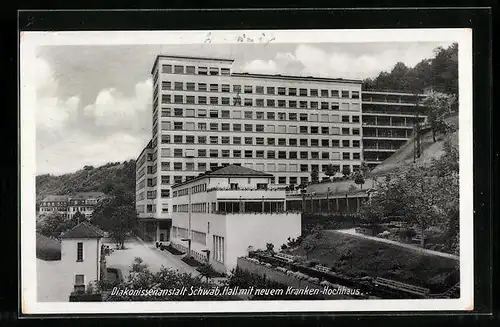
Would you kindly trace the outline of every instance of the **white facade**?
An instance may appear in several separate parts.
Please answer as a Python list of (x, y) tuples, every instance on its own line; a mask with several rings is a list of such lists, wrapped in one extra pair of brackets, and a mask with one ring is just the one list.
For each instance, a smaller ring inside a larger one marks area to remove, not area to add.
[[(100, 276), (101, 238), (72, 238), (70, 239), (63, 239), (61, 242), (61, 270), (61, 275), (59, 278), (60, 282), (67, 285), (68, 295), (73, 292), (76, 286), (87, 286), (90, 282), (94, 283), (99, 280)], [(83, 255), (82, 260), (79, 260), (78, 253), (79, 245), (83, 251)]]
[[(94, 283), (100, 279), (101, 268), (99, 260), (101, 255), (101, 243), (100, 238), (66, 238), (61, 241), (61, 260), (48, 261), (37, 259), (37, 297), (40, 302), (68, 302), (70, 296), (76, 289), (83, 290), (87, 287), (90, 282)], [(79, 243), (81, 243), (81, 250), (82, 259), (80, 262), (78, 253)]]
[(207, 259), (218, 271), (225, 272), (229, 271), (236, 266), (237, 257), (246, 255), (246, 251), (249, 247), (265, 249), (267, 243), (273, 243), (277, 249), (287, 241), (287, 237), (296, 238), (301, 234), (301, 218), (300, 213), (285, 212), (285, 191), (281, 189), (266, 189), (270, 184), (271, 176), (214, 176), (209, 174), (189, 182), (174, 186), (173, 191), (173, 204), (171, 236), (170, 240), (172, 245), (184, 251), (188, 250), (188, 239), (191, 239), (191, 255), (202, 262)]

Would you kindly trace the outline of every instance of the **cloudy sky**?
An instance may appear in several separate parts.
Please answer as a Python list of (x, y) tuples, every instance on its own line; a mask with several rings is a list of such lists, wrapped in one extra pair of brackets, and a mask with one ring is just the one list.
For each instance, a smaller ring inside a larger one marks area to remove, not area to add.
[(447, 47), (452, 42), (415, 42), (411, 43), (351, 43), (347, 44), (331, 43), (303, 44), (204, 44), (194, 45), (60, 46), (39, 46), (37, 53), (36, 145), (37, 174), (51, 173), (56, 175), (76, 171), (86, 165), (97, 165), (136, 158), (151, 136), (151, 112), (152, 82), (150, 73), (156, 54), (162, 54), (217, 57), (235, 59), (234, 71), (245, 72), (298, 75), (308, 75), (360, 79), (377, 76), (379, 72), (390, 70), (399, 60), (411, 67), (424, 58), (433, 58), (433, 49), (439, 46)]

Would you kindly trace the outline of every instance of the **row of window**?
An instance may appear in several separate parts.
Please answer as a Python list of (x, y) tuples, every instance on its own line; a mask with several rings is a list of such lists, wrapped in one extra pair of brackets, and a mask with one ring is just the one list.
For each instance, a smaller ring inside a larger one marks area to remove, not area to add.
[(263, 145), (301, 147), (341, 147), (349, 147), (360, 148), (360, 140), (343, 140), (333, 139), (303, 138), (299, 139), (293, 138), (269, 138), (259, 137), (219, 136), (212, 136), (200, 135), (195, 137), (194, 135), (168, 135), (161, 135), (161, 144), (222, 144), (245, 145)]
[(237, 93), (252, 94), (280, 95), (283, 96), (299, 96), (322, 97), (326, 98), (330, 97), (337, 98), (345, 98), (360, 99), (360, 91), (355, 91), (332, 89), (327, 89), (283, 87), (278, 87), (270, 86), (266, 87), (258, 85), (253, 85), (221, 84), (213, 83), (213, 84), (177, 81), (173, 82), (169, 81), (162, 81), (162, 90), (190, 91), (209, 92)]
[(335, 115), (311, 113), (283, 112), (275, 112), (271, 111), (267, 112), (259, 111), (243, 111), (243, 116), (241, 111), (237, 110), (200, 109), (168, 108), (169, 107), (161, 109), (161, 117), (171, 117), (210, 118), (250, 119), (263, 120), (274, 120), (283, 121), (287, 120), (294, 121), (329, 122), (356, 123), (360, 123), (360, 115)]
[[(302, 183), (307, 183), (310, 179), (309, 175), (300, 177), (296, 176), (288, 176), (289, 173), (305, 172), (309, 173), (314, 170), (321, 171), (326, 171), (328, 165), (320, 165), (314, 164), (310, 165), (304, 164), (300, 165), (290, 164), (287, 166), (286, 164), (282, 165), (267, 164), (268, 172), (276, 171), (277, 172), (287, 173), (287, 176), (278, 176), (278, 178), (270, 177), (272, 185), (276, 183), (281, 184), (298, 184), (298, 179)], [(194, 179), (198, 175), (190, 176), (176, 175), (172, 176), (168, 175), (162, 175), (161, 180), (163, 185), (170, 185), (177, 184)], [(350, 171), (356, 171), (360, 169), (360, 165), (333, 165), (336, 172), (341, 172), (347, 169)], [(255, 164), (255, 168), (265, 171), (264, 169), (267, 165), (261, 164)], [(203, 167), (200, 171), (206, 171)], [(217, 163), (213, 168), (217, 167)], [(263, 165), (260, 169), (259, 165)], [(169, 190), (161, 190), (165, 192)], [(143, 198), (137, 201), (145, 199)]]
[(42, 202), (41, 201), (40, 206), (47, 206), (51, 207), (58, 206), (69, 206), (88, 205), (92, 205), (97, 203), (97, 200), (90, 200), (86, 201), (82, 200), (84, 201), (70, 201), (69, 203), (67, 202), (55, 202), (51, 201), (47, 202)]
[(199, 213), (206, 213), (208, 208), (207, 203), (195, 203), (193, 204), (192, 205), (192, 212)]
[(234, 123), (219, 123), (191, 122), (167, 121), (162, 123), (161, 127), (162, 131), (209, 131), (216, 132), (220, 131), (235, 132), (256, 132), (290, 134), (307, 134), (356, 135), (360, 135), (360, 128), (355, 128), (331, 126), (285, 125), (244, 124)]
[[(225, 149), (221, 150), (213, 149), (208, 150), (204, 149), (198, 149), (198, 158), (207, 158), (207, 154), (209, 158), (236, 158), (287, 159), (300, 159), (305, 160), (309, 159), (334, 160), (358, 160), (362, 157), (359, 152), (342, 152), (342, 158), (339, 152), (332, 152), (332, 153), (324, 151), (283, 151), (245, 150), (231, 150)], [(174, 152), (174, 158), (194, 158), (194, 151), (190, 153), (189, 152), (183, 153), (183, 149), (174, 149), (179, 152)], [(165, 154), (161, 157), (166, 158), (171, 158), (170, 152), (165, 151)], [(171, 170), (164, 166), (163, 164), (168, 164), (162, 162), (162, 166), (162, 171)], [(174, 170), (182, 170), (181, 168), (177, 169), (174, 163)], [(151, 187), (155, 185), (147, 185)], [(161, 149), (165, 150), (169, 149)]]
[[(334, 152), (331, 153), (326, 151), (295, 151), (253, 150), (234, 150), (224, 149), (220, 150), (216, 149), (197, 149), (197, 157), (202, 158), (208, 157), (213, 158), (231, 158), (256, 158), (279, 159), (325, 159), (340, 160), (340, 152)], [(195, 157), (195, 153), (194, 150), (174, 149), (174, 158)], [(360, 159), (360, 152), (342, 152), (342, 160), (356, 160)], [(162, 158), (168, 158), (172, 157), (170, 149), (162, 149)], [(167, 166), (168, 162), (162, 162), (162, 171), (167, 170)], [(176, 169), (174, 164), (174, 170), (182, 170), (180, 169)], [(155, 185), (147, 185), (151, 187)]]
[[(186, 188), (179, 190), (173, 192), (173, 197), (184, 196), (189, 194), (189, 189), (191, 189), (191, 193), (194, 194), (194, 193), (198, 193), (206, 191), (207, 185), (208, 184), (200, 184), (198, 185)], [(163, 183), (163, 175), (162, 177), (162, 185)], [(174, 166), (175, 168), (175, 163)]]
[(203, 66), (195, 66), (189, 65), (187, 66), (179, 65), (163, 64), (161, 68), (162, 73), (169, 74), (177, 74), (200, 75), (211, 75), (209, 76), (226, 75), (224, 76), (230, 75), (230, 69), (228, 68), (211, 67)]
[[(210, 97), (204, 96), (194, 96), (178, 94), (173, 95), (169, 94), (161, 94), (161, 104), (178, 104), (219, 105), (255, 107), (289, 108), (312, 109), (330, 110), (359, 111), (361, 110), (361, 103), (340, 102), (336, 101), (332, 102), (328, 101), (302, 101), (278, 99), (259, 99), (235, 97), (224, 97), (214, 96)], [(157, 99), (155, 99), (153, 108), (157, 108)]]
[[(328, 164), (318, 165), (320, 164), (310, 164), (278, 163), (280, 164), (270, 163), (265, 164), (263, 163), (256, 163), (253, 168), (260, 171), (275, 172), (308, 172), (314, 170), (320, 171), (320, 166), (322, 171), (326, 171)], [(163, 171), (198, 171), (205, 172), (207, 169), (207, 163), (198, 163), (197, 170), (194, 163), (190, 163), (174, 162), (171, 169), (170, 163)], [(167, 185), (171, 184), (170, 176), (166, 175), (161, 175), (161, 182), (163, 185)], [(209, 168), (214, 170), (217, 166), (217, 163), (210, 163)], [(180, 196), (187, 194), (181, 194), (174, 192), (173, 197)]]
[(173, 205), (173, 212), (188, 212), (189, 206), (188, 204), (183, 204), (179, 205)]

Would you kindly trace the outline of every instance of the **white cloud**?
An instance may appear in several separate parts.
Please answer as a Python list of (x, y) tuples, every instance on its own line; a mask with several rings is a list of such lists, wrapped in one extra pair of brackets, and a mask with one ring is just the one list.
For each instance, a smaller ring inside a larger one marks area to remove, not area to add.
[[(294, 52), (278, 52), (273, 60), (264, 61), (262, 60), (254, 60), (243, 66), (243, 69), (249, 72), (260, 72), (272, 74), (285, 74), (307, 76), (362, 79), (369, 77), (374, 77), (383, 71), (390, 71), (398, 61), (401, 61), (411, 68), (423, 59), (432, 58), (434, 55), (433, 50), (436, 44), (414, 43), (392, 45), (386, 50), (376, 52), (360, 53), (332, 49), (329, 51), (310, 45), (300, 44), (295, 48)], [(449, 46), (448, 41), (438, 44), (444, 47)]]
[(49, 132), (53, 132), (58, 129), (66, 125), (70, 118), (74, 116), (79, 105), (80, 98), (76, 97), (71, 97), (66, 100), (58, 98), (56, 94), (57, 88), (57, 80), (54, 79), (54, 73), (48, 63), (38, 57), (36, 60), (36, 89), (37, 93), (35, 113), (36, 115), (36, 127)]
[(277, 68), (276, 66), (276, 62), (272, 60), (265, 61), (261, 60), (254, 60), (249, 62), (242, 67), (243, 72), (260, 73), (269, 74), (273, 74), (275, 73)]
[(103, 138), (96, 139), (91, 135), (74, 130), (69, 130), (64, 133), (64, 138), (59, 142), (54, 142), (46, 144), (37, 152), (37, 174), (43, 174), (47, 173), (56, 174), (60, 174), (77, 171), (85, 165), (91, 165), (98, 166), (110, 162), (122, 161), (136, 158), (144, 144), (145, 137), (135, 136), (125, 133), (116, 133)]
[[(57, 80), (51, 67), (44, 61), (39, 59), (37, 65), (39, 69), (36, 74), (37, 92), (36, 110), (37, 146), (36, 152), (37, 173), (62, 174), (80, 169), (85, 165), (100, 165), (109, 162), (123, 161), (136, 157), (144, 145), (144, 141), (150, 135), (149, 126), (151, 114), (151, 105), (152, 83), (151, 79), (136, 84), (132, 95), (127, 96), (113, 88), (101, 90), (97, 96), (95, 102), (85, 107), (83, 113), (95, 121), (90, 127), (78, 114), (80, 106), (80, 98), (75, 96), (62, 100), (57, 94)], [(100, 127), (111, 127), (96, 135), (92, 125)]]
[(97, 126), (106, 127), (119, 126), (133, 128), (140, 128), (145, 127), (140, 125), (143, 120), (137, 118), (144, 115), (151, 116), (152, 86), (152, 81), (150, 79), (136, 84), (133, 96), (127, 96), (113, 88), (101, 90), (97, 96), (95, 102), (87, 106), (83, 109), (84, 115), (94, 119)]
[(36, 68), (36, 74), (35, 72), (37, 88), (45, 87), (45, 86), (49, 85), (54, 82), (54, 74), (51, 68), (47, 62), (37, 57), (35, 61), (37, 63), (34, 65)]

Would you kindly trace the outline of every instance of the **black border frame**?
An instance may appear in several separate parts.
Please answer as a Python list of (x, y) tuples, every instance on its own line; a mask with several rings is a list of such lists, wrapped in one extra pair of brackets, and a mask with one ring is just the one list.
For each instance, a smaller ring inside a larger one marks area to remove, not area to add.
[[(65, 315), (64, 319), (59, 315), (22, 315), (20, 311), (21, 299), (10, 305), (0, 318), (9, 320), (16, 317), (25, 319), (42, 318), (56, 318), (63, 323), (73, 317), (112, 317), (121, 318), (140, 317), (149, 322), (151, 317), (168, 318), (168, 323), (178, 323), (189, 318), (198, 317), (197, 322), (206, 322), (207, 317), (228, 318), (242, 318), (256, 325), (258, 315), (270, 316), (283, 323), (297, 322), (306, 318), (311, 323), (340, 322), (338, 318), (342, 318), (342, 322), (371, 322), (377, 317), (387, 324), (406, 316), (405, 324), (416, 325), (449, 322), (467, 323), (478, 322), (479, 315), (491, 322), (499, 313), (493, 314), (493, 282), (493, 260), (498, 260), (498, 245), (493, 243), (494, 230), (498, 231), (498, 223), (492, 219), (493, 192), (492, 187), (493, 165), (498, 166), (498, 152), (493, 153), (492, 148), (496, 131), (493, 118), (492, 99), (493, 82), (492, 77), (493, 59), (491, 39), (493, 35), (492, 8), (398, 8), (388, 9), (380, 7), (371, 9), (307, 9), (303, 8), (271, 9), (247, 9), (229, 10), (213, 9), (196, 10), (86, 11), (18, 11), (18, 31), (90, 30), (146, 30), (233, 29), (321, 29), (340, 28), (344, 29), (361, 28), (473, 28), (473, 97), (474, 111), (473, 115), (474, 195), (474, 239), (475, 281), (474, 312), (384, 312), (314, 313), (258, 314), (254, 313), (225, 315), (217, 314), (176, 314), (150, 315), (141, 314), (119, 315)], [(12, 278), (10, 295), (19, 294), (20, 275), (16, 280)], [(10, 242), (11, 248), (16, 244), (20, 251), (20, 233), (18, 224), (17, 241)], [(17, 50), (17, 68), (14, 75), (19, 76), (19, 54)], [(10, 68), (15, 67), (13, 57), (8, 56)], [(20, 262), (17, 257), (13, 267), (20, 269)], [(9, 93), (16, 96), (15, 103), (19, 100), (16, 91)], [(20, 164), (17, 152), (16, 167)], [(10, 182), (17, 183), (10, 174)], [(93, 319), (92, 323), (101, 323), (98, 319)], [(17, 119), (16, 130), (20, 127)], [(493, 256), (495, 246), (497, 256)], [(19, 33), (16, 42), (19, 46)], [(19, 79), (17, 85), (19, 91)]]

